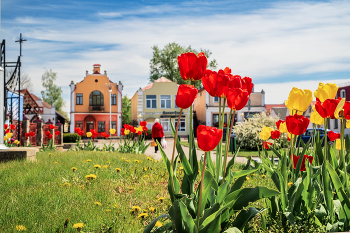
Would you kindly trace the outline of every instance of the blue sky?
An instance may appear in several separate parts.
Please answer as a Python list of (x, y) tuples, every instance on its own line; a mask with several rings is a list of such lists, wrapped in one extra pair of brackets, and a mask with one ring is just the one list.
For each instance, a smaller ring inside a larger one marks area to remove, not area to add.
[(1, 38), (6, 39), (7, 51), (7, 61), (14, 60), (19, 53), (19, 45), (13, 42), (18, 39), (20, 32), (27, 40), (23, 46), (22, 66), (24, 71), (29, 74), (34, 85), (34, 93), (40, 96), (42, 75), (45, 67), (58, 73), (58, 84), (63, 88), (67, 111), (69, 107), (69, 84), (71, 80), (78, 82), (83, 79), (86, 70), (92, 71), (92, 65), (98, 63), (102, 65), (101, 69), (106, 71), (111, 80), (115, 82), (122, 81), (124, 88), (123, 93), (131, 97), (139, 87), (147, 86), (149, 75), (149, 61), (152, 56), (151, 46), (156, 45), (162, 47), (172, 41), (186, 47), (190, 45), (197, 50), (203, 48), (211, 51), (220, 68), (230, 67), (233, 73), (243, 76), (250, 76), (255, 84), (255, 91), (266, 90), (266, 103), (283, 103), (292, 87), (316, 89), (319, 81), (340, 83), (347, 82), (350, 78), (350, 1), (264, 1), (260, 0), (238, 1), (81, 1), (13, 0), (2, 1), (1, 14)]

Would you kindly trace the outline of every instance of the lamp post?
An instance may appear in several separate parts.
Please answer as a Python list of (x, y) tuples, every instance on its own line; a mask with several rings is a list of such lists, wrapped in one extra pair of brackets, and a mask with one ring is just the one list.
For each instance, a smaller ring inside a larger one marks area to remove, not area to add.
[(139, 114), (137, 115), (138, 121), (139, 125), (140, 124), (142, 116), (143, 115)]
[(111, 121), (111, 105), (112, 105), (111, 101), (112, 101), (111, 97), (112, 89), (112, 85), (109, 85), (109, 89), (110, 99), (110, 109), (109, 107), (110, 111), (110, 115), (109, 128), (111, 129), (112, 122)]
[[(9, 149), (4, 145), (4, 118), (5, 114), (4, 109), (4, 96), (2, 93), (0, 96), (0, 150), (5, 150)], [(4, 91), (4, 71), (2, 67), (0, 67), (0, 90), (1, 92)]]

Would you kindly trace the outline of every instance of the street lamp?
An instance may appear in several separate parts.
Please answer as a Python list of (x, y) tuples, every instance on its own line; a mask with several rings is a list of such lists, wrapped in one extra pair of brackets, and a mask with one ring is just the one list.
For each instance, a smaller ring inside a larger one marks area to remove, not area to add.
[(112, 122), (111, 119), (111, 105), (112, 105), (111, 101), (112, 101), (111, 97), (112, 89), (112, 85), (107, 86), (109, 87), (110, 101), (110, 109), (109, 107), (110, 111), (110, 115), (109, 128), (111, 129)]
[[(0, 150), (8, 150), (8, 149), (4, 144), (4, 114), (5, 116), (4, 107), (4, 96), (2, 93), (0, 96)], [(0, 67), (0, 87), (1, 93), (4, 89), (4, 79), (3, 81), (4, 77), (5, 79), (3, 70), (4, 71), (2, 67)]]
[(142, 116), (143, 115), (139, 114), (137, 116), (139, 122), (138, 123), (142, 122), (141, 121)]

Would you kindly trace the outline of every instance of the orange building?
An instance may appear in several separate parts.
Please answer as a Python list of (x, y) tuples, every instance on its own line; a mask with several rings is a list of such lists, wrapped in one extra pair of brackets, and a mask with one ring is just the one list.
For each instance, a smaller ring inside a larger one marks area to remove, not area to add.
[[(74, 133), (76, 127), (80, 127), (85, 132), (95, 129), (98, 133), (105, 132), (109, 132), (110, 127), (116, 129), (116, 134), (113, 136), (120, 136), (122, 125), (122, 120), (121, 116), (122, 112), (122, 93), (123, 87), (122, 83), (116, 84), (109, 80), (106, 70), (102, 75), (100, 71), (101, 64), (93, 64), (93, 73), (89, 74), (86, 70), (86, 76), (82, 81), (76, 84), (72, 81), (70, 85), (71, 90), (70, 103), (71, 108), (70, 115), (71, 124), (70, 125), (70, 132)], [(111, 124), (110, 121), (110, 109), (111, 111)]]

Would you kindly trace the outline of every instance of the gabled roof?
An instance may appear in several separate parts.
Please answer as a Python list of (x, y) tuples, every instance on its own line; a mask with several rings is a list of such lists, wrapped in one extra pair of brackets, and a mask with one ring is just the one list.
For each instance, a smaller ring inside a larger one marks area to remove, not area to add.
[(156, 82), (173, 82), (171, 80), (164, 78), (166, 77), (162, 77), (158, 79), (152, 83), (141, 89), (144, 90), (142, 91), (149, 89), (151, 89), (153, 87), (153, 83)]
[(50, 109), (52, 108), (52, 106), (37, 96), (33, 94), (31, 94), (32, 96), (36, 101), (41, 101), (41, 103), (39, 102), (39, 106), (40, 104), (44, 107)]

